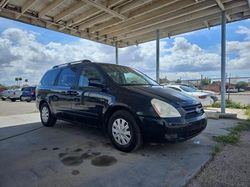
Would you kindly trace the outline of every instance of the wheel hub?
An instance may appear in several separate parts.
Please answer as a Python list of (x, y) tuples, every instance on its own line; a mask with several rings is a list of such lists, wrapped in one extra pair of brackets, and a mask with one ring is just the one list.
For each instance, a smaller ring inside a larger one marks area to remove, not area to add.
[(115, 120), (112, 125), (112, 134), (116, 142), (121, 145), (126, 145), (130, 142), (132, 137), (131, 134), (128, 123), (127, 121), (121, 118), (119, 118)]

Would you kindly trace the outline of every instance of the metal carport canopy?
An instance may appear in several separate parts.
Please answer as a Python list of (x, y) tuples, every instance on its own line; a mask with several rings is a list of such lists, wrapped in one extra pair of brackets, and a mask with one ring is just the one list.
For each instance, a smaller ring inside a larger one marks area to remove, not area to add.
[(119, 47), (124, 47), (151, 41), (156, 39), (156, 30), (159, 30), (160, 38), (173, 36), (179, 34), (188, 32), (204, 28), (208, 28), (221, 24), (221, 11), (225, 11), (226, 15), (227, 23), (240, 20), (245, 19), (250, 17), (250, 8), (247, 0), (17, 0), (0, 0), (0, 16), (38, 26), (65, 33), (101, 43)]

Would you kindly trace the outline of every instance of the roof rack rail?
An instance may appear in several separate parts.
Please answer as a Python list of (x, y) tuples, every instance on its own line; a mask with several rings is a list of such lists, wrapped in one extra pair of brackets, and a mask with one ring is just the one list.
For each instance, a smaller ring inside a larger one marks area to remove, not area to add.
[(85, 59), (83, 60), (75, 61), (67, 63), (57, 65), (53, 66), (53, 69), (59, 67), (71, 65), (75, 64), (84, 63), (89, 63), (92, 61)]

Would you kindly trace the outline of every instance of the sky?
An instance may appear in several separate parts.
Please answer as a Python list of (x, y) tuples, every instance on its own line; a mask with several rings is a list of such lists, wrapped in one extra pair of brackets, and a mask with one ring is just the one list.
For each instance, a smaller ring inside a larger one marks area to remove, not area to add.
[[(57, 32), (10, 20), (0, 17), (0, 84), (11, 85), (15, 85), (15, 77), (21, 77), (29, 80), (29, 84), (34, 85), (38, 84), (43, 74), (54, 65), (82, 59), (89, 59), (96, 62), (115, 63), (115, 51), (114, 47), (94, 42)], [(160, 78), (166, 77), (171, 80), (182, 79), (199, 79), (202, 75), (211, 78), (220, 77), (220, 26), (209, 29), (205, 29), (180, 35), (174, 37), (161, 39), (160, 44)], [(227, 24), (227, 36), (226, 34), (227, 45), (226, 72), (232, 76), (250, 76), (250, 20), (243, 20), (243, 21)], [(155, 58), (155, 41), (119, 49), (119, 63), (137, 69), (155, 79)]]

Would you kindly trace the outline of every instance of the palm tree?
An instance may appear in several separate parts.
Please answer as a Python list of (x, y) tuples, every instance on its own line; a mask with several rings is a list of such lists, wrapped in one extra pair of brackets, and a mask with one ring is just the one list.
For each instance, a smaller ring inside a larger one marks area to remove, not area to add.
[(26, 87), (28, 84), (28, 79), (26, 79), (24, 80)]
[(21, 82), (19, 82), (19, 88), (21, 85), (22, 77), (20, 77), (17, 79)]
[(15, 77), (15, 80), (18, 86), (18, 82), (19, 78), (17, 77)]

